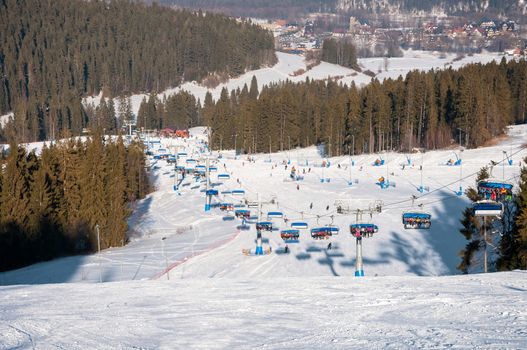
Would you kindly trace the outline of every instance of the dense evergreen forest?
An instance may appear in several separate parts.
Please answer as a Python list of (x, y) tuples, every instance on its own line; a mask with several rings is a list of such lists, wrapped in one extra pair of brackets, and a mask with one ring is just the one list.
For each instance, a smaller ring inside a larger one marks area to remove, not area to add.
[[(223, 13), (231, 16), (273, 19), (288, 19), (295, 20), (309, 13), (322, 11), (325, 12), (332, 12), (336, 9), (337, 0), (160, 0), (158, 3), (169, 6), (174, 6), (192, 9), (200, 9)], [(143, 0), (146, 2), (152, 2), (152, 0)]]
[(331, 39), (324, 39), (321, 52), (321, 60), (331, 63), (337, 64), (349, 68), (358, 69), (356, 48), (351, 41)]
[(289, 147), (304, 147), (315, 144), (325, 144), (328, 155), (371, 153), (385, 150), (406, 151), (416, 148), (436, 149), (445, 147), (461, 139), (462, 146), (477, 147), (502, 134), (506, 126), (515, 123), (525, 122), (527, 117), (527, 61), (506, 61), (502, 59), (501, 63), (473, 64), (458, 70), (451, 69), (425, 72), (412, 71), (405, 78), (389, 79), (382, 83), (374, 79), (372, 83), (360, 89), (353, 85), (349, 87), (331, 81), (308, 81), (300, 83), (286, 82), (263, 87), (259, 93), (258, 83), (254, 77), (250, 85), (230, 92), (224, 89), (216, 102), (208, 92), (201, 107), (192, 96), (185, 92), (161, 102), (154, 95), (142, 102), (138, 122), (148, 128), (157, 127), (189, 127), (202, 124), (211, 126), (211, 146), (216, 149), (236, 147), (238, 152), (262, 152), (283, 150)]
[(114, 141), (104, 140), (99, 134), (86, 141), (70, 139), (52, 145), (43, 149), (41, 155), (26, 151), (23, 147), (12, 144), (9, 154), (0, 159), (0, 227), (0, 271), (8, 270), (36, 262), (50, 259), (63, 255), (97, 251), (96, 225), (99, 225), (101, 249), (118, 246), (126, 243), (127, 218), (130, 212), (131, 206), (135, 201), (144, 197), (150, 190), (148, 177), (145, 171), (145, 159), (143, 145), (133, 143), (126, 148), (121, 139)]
[[(411, 13), (417, 11), (424, 11), (428, 12), (434, 9), (439, 9), (450, 15), (458, 15), (472, 17), (491, 16), (500, 15), (512, 18), (517, 18), (526, 14), (527, 6), (523, 0), (491, 0), (487, 1), (475, 0), (318, 0), (285, 0), (281, 1), (275, 0), (160, 0), (160, 4), (195, 9), (211, 10), (234, 16), (276, 19), (276, 18), (299, 19), (307, 14), (316, 12), (347, 13), (352, 15), (372, 13), (380, 14), (395, 13)], [(142, 0), (146, 2), (153, 2), (153, 0)]]
[(53, 138), (63, 130), (70, 130), (77, 135), (89, 122), (89, 117), (81, 104), (81, 96), (98, 94), (102, 90), (107, 97), (117, 95), (156, 90), (178, 85), (183, 81), (199, 80), (211, 74), (238, 75), (248, 70), (276, 63), (273, 35), (247, 22), (239, 22), (219, 15), (170, 10), (156, 5), (149, 6), (135, 2), (122, 0), (102, 1), (60, 0), (55, 1), (37, 0), (5, 0), (0, 2), (0, 113), (15, 112), (15, 121), (11, 128), (18, 141), (29, 141)]

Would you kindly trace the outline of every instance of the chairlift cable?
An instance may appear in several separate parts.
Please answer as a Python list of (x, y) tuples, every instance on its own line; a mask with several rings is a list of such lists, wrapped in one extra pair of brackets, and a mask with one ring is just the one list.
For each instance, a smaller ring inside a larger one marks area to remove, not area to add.
[[(419, 199), (426, 196), (443, 189), (453, 185), (454, 184), (464, 180), (468, 178), (472, 177), (477, 174), (480, 170), (477, 171), (467, 175), (460, 179), (454, 181), (438, 188), (431, 191), (423, 194), (419, 196), (415, 196), (415, 199)], [(390, 206), (399, 204), (407, 202), (413, 200), (411, 199), (405, 199), (407, 200), (402, 200), (397, 202), (389, 203), (384, 205), (383, 208)], [(511, 153), (511, 157), (516, 154), (527, 148), (527, 144), (526, 146), (523, 146), (518, 150), (512, 154)], [(495, 166), (501, 164), (504, 160), (502, 159), (494, 164), (490, 163), (489, 165)]]

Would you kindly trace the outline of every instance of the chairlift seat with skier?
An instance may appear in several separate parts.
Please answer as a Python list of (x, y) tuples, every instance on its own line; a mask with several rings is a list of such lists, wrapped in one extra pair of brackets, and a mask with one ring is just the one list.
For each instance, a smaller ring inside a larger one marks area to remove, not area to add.
[(262, 221), (256, 223), (256, 229), (259, 231), (263, 231), (261, 230), (268, 231), (272, 231), (273, 229), (273, 223), (269, 221)]
[(230, 211), (234, 210), (234, 205), (231, 203), (220, 203), (220, 210), (223, 211)]
[(300, 231), (297, 229), (288, 229), (286, 230), (282, 230), (281, 233), (281, 237), (285, 243), (298, 243), (299, 241)]
[(445, 165), (450, 166), (460, 166), (462, 162), (462, 160), (457, 153), (454, 152), (455, 158), (457, 159), (450, 158), (445, 164)]
[(372, 164), (374, 166), (380, 166), (384, 165), (385, 161), (385, 160), (381, 158), (377, 158)]
[(235, 216), (238, 218), (242, 218), (249, 219), (251, 215), (251, 214), (250, 210), (244, 209), (239, 209), (235, 210)]
[(429, 229), (431, 225), (431, 214), (422, 212), (407, 212), (402, 214), (402, 221), (405, 229)]
[(478, 190), (478, 194), (482, 196), (487, 200), (496, 201), (508, 201), (512, 200), (512, 194), (513, 184), (506, 181), (502, 181), (494, 179), (487, 179), (485, 180), (479, 181), (477, 186)]
[(333, 232), (330, 227), (319, 227), (315, 228), (311, 228), (311, 236), (312, 238), (317, 240), (328, 239), (332, 236)]
[(359, 223), (357, 224), (351, 224), (350, 227), (350, 232), (353, 236), (358, 237), (371, 237), (373, 234), (378, 232), (378, 226), (371, 223)]

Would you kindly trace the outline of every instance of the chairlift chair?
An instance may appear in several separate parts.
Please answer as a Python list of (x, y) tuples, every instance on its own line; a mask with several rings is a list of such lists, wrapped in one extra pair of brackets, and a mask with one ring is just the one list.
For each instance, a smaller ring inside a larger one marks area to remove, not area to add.
[(297, 221), (296, 222), (292, 222), (290, 225), (291, 228), (298, 229), (308, 229), (308, 225), (309, 226), (307, 222)]
[(478, 190), (478, 194), (482, 196), (487, 200), (502, 202), (503, 201), (512, 201), (512, 194), (513, 184), (509, 182), (495, 179), (487, 179), (479, 181), (477, 186)]
[(359, 223), (355, 224), (351, 224), (350, 227), (350, 232), (353, 236), (358, 237), (369, 237), (373, 236), (373, 234), (378, 232), (378, 226), (370, 223)]
[(331, 228), (327, 227), (318, 227), (316, 228), (312, 228), (311, 231), (311, 237), (316, 240), (328, 239), (332, 236), (333, 232), (332, 232)]
[(234, 196), (244, 196), (245, 194), (245, 190), (241, 189), (234, 189), (236, 190), (232, 190), (231, 193)]
[(285, 243), (298, 243), (299, 241), (300, 231), (297, 229), (288, 229), (286, 230), (282, 230), (281, 233), (281, 237)]
[(269, 221), (262, 221), (256, 223), (256, 229), (259, 231), (263, 231), (261, 230), (268, 231), (272, 231), (273, 229), (273, 223)]
[(277, 218), (283, 218), (283, 213), (279, 211), (272, 211), (267, 213), (267, 217), (268, 219)]
[(218, 190), (214, 189), (210, 189), (206, 190), (206, 195), (209, 196), (217, 196), (218, 194)]
[(403, 213), (402, 217), (402, 221), (405, 229), (429, 229), (431, 225), (431, 214), (423, 212), (418, 212), (414, 211), (412, 212), (407, 212)]
[(473, 206), (474, 215), (479, 217), (492, 216), (501, 216), (503, 212), (504, 208), (502, 203), (494, 201), (486, 200), (475, 202)]
[(385, 161), (384, 159), (380, 158), (376, 159), (372, 164), (374, 166), (380, 166), (384, 165)]
[(220, 210), (223, 211), (233, 211), (234, 209), (234, 205), (231, 203), (221, 203), (220, 206)]
[(239, 209), (235, 210), (235, 216), (238, 218), (242, 218), (249, 219), (251, 215), (251, 212), (249, 210), (245, 209)]
[(327, 225), (324, 227), (329, 231), (330, 231), (332, 236), (337, 235), (338, 235), (340, 231), (339, 227), (331, 224)]

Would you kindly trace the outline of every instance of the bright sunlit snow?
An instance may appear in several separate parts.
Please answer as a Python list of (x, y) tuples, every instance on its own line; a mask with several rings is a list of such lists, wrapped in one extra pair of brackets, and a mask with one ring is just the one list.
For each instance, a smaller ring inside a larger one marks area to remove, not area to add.
[[(184, 348), (245, 348), (249, 346), (275, 348), (472, 348), (492, 346), (496, 348), (525, 348), (527, 344), (527, 279), (524, 272), (499, 273), (484, 275), (429, 277), (457, 274), (458, 253), (467, 243), (459, 232), (461, 213), (470, 201), (464, 196), (457, 196), (454, 191), (474, 185), (475, 172), (492, 161), (502, 162), (505, 150), (513, 165), (497, 166), (491, 171), (494, 177), (517, 183), (521, 159), (526, 156), (527, 125), (510, 127), (509, 137), (493, 146), (463, 151), (455, 149), (408, 154), (388, 153), (324, 158), (316, 147), (254, 156), (254, 163), (245, 156), (234, 157), (234, 151), (213, 152), (212, 164), (219, 170), (211, 173), (211, 183), (221, 194), (212, 202), (264, 201), (262, 219), (271, 211), (282, 211), (289, 221), (304, 220), (311, 227), (333, 224), (340, 227), (340, 234), (327, 240), (314, 241), (307, 230), (301, 232), (299, 243), (289, 243), (287, 253), (279, 231), (263, 232), (263, 248), (272, 253), (254, 257), (256, 232), (253, 224), (248, 232), (237, 230), (241, 222), (216, 208), (205, 213), (204, 184), (187, 175), (175, 192), (174, 164), (151, 158), (151, 173), (157, 190), (138, 203), (129, 221), (131, 242), (127, 246), (108, 249), (98, 254), (59, 259), (0, 274), (0, 348)], [(351, 209), (362, 209), (366, 211), (358, 221), (375, 223), (380, 229), (372, 238), (363, 238), (365, 278), (355, 278), (355, 240), (349, 233), (349, 225), (356, 222), (356, 215), (336, 213), (336, 203)], [(194, 128), (191, 139), (161, 139), (161, 146), (172, 153), (183, 152), (203, 163), (204, 128)], [(421, 209), (432, 214), (431, 230), (405, 230), (401, 222), (402, 212)], [(382, 176), (396, 186), (382, 189), (374, 183)], [(246, 197), (236, 197), (220, 192), (244, 188)], [(304, 181), (292, 181), (289, 176), (292, 165)], [(283, 219), (271, 219), (280, 230), (288, 226)], [(462, 167), (445, 165), (447, 161), (462, 158)], [(481, 272), (483, 263), (475, 260), (474, 272)], [(385, 166), (373, 166), (375, 159), (384, 159)], [(368, 211), (377, 205), (382, 207), (381, 213)], [(218, 179), (220, 173), (229, 174), (230, 180)], [(330, 167), (321, 168), (322, 161), (329, 161)], [(194, 167), (182, 158), (179, 164)], [(250, 208), (254, 216), (258, 209)]]

